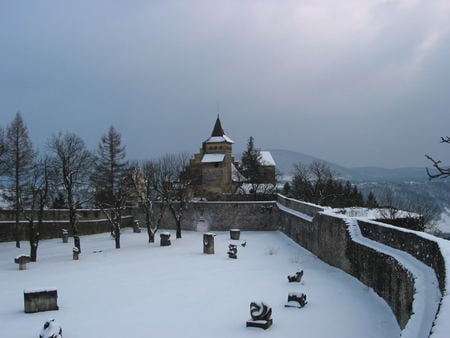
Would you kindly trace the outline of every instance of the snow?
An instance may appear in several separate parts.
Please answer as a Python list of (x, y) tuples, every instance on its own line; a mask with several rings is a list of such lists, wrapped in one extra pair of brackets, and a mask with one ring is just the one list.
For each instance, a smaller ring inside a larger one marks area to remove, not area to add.
[[(19, 271), (12, 259), (16, 254), (15, 242), (0, 243), (0, 324), (8, 330), (8, 336), (19, 338), (36, 336), (48, 318), (55, 318), (62, 328), (65, 336), (73, 338), (84, 337), (87, 332), (95, 332), (95, 337), (213, 337), (217, 338), (242, 337), (292, 337), (299, 336), (320, 338), (383, 337), (399, 337), (400, 330), (388, 305), (369, 288), (340, 270), (324, 263), (280, 232), (241, 232), (241, 238), (248, 245), (239, 248), (239, 259), (229, 259), (226, 254), (229, 242), (229, 232), (216, 232), (215, 243), (216, 254), (203, 255), (203, 233), (183, 231), (183, 239), (177, 239), (168, 247), (160, 247), (159, 243), (149, 244), (145, 233), (134, 233), (126, 227), (121, 234), (121, 249), (116, 249), (108, 233), (81, 237), (82, 253), (78, 261), (72, 260), (71, 246), (58, 239), (40, 241), (37, 263), (29, 263), (27, 270)], [(59, 311), (24, 314), (23, 309), (23, 290), (50, 284), (57, 288)], [(266, 331), (256, 328), (246, 328), (246, 321), (250, 317), (249, 304), (254, 301), (272, 305), (274, 325)], [(301, 309), (283, 307), (290, 292), (306, 293), (309, 303)], [(301, 283), (288, 283), (286, 276), (301, 269), (306, 272)]]
[(415, 292), (413, 306), (413, 313), (402, 333), (403, 338), (410, 338), (428, 337), (432, 327), (435, 316), (438, 310), (440, 301), (442, 296), (439, 288), (439, 284), (433, 269), (423, 263), (404, 251), (398, 250), (367, 238), (362, 235), (356, 219), (346, 218), (346, 221), (349, 226), (349, 231), (353, 240), (365, 246), (386, 254), (394, 258), (414, 276)]
[(22, 291), (26, 294), (31, 293), (48, 292), (57, 291), (57, 288), (55, 287), (43, 287), (39, 288), (29, 288)]
[(223, 161), (225, 156), (225, 154), (205, 154), (202, 159), (201, 162), (204, 163), (219, 163)]
[(246, 181), (245, 175), (244, 177), (238, 170), (234, 164), (232, 162), (231, 166), (232, 176), (232, 181), (235, 182), (242, 182)]
[(444, 212), (442, 212), (439, 220), (438, 220), (436, 225), (439, 230), (444, 233), (450, 233), (450, 208), (445, 208)]
[(262, 166), (276, 166), (276, 164), (270, 152), (268, 151), (260, 151), (261, 157), (259, 161)]
[[(346, 208), (336, 208), (332, 210), (336, 213), (343, 214), (349, 217), (366, 218), (370, 220), (383, 219), (387, 218), (387, 215), (389, 215), (389, 209), (383, 208), (374, 208), (352, 207)], [(395, 210), (395, 218), (416, 218), (421, 216), (416, 213), (411, 212), (402, 210)]]
[(225, 135), (221, 136), (213, 136), (209, 138), (204, 142), (207, 143), (220, 143), (225, 142), (229, 143), (234, 144), (235, 142), (227, 136)]

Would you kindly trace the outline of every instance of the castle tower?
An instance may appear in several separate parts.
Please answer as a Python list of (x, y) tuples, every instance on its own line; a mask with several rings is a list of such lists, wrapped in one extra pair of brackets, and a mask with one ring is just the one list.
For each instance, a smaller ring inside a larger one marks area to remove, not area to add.
[(194, 156), (190, 163), (190, 174), (192, 178), (192, 183), (195, 195), (220, 195), (233, 193), (239, 183), (236, 181), (237, 171), (234, 165), (234, 159), (232, 153), (232, 146), (235, 142), (225, 134), (219, 117), (218, 115), (210, 137), (203, 142), (199, 153)]

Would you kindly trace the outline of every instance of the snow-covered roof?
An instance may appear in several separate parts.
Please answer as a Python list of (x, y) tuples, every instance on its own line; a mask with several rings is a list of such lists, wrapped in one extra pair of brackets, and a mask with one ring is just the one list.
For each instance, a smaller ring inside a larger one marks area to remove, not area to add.
[(212, 136), (208, 138), (205, 142), (206, 143), (223, 143), (221, 142), (232, 143), (233, 145), (234, 141), (224, 134), (225, 135), (219, 136)]
[(276, 166), (276, 164), (270, 152), (268, 151), (260, 151), (261, 157), (260, 161), (259, 161), (262, 166)]
[(218, 116), (214, 127), (211, 136), (204, 142), (207, 143), (220, 143), (224, 142), (229, 143), (234, 143), (233, 139), (232, 141), (228, 136), (226, 136), (221, 124), (219, 116)]
[(234, 182), (242, 182), (246, 181), (246, 180), (245, 176), (242, 175), (235, 166), (234, 164), (231, 164), (232, 180)]
[(219, 163), (223, 161), (225, 156), (225, 154), (205, 154), (202, 159), (201, 162), (204, 163)]

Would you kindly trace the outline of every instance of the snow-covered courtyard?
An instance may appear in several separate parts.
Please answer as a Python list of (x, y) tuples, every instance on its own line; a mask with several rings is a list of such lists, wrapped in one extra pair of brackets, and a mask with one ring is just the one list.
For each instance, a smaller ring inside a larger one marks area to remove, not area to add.
[[(172, 245), (167, 247), (147, 243), (146, 232), (137, 234), (125, 228), (121, 238), (122, 249), (116, 250), (108, 233), (81, 237), (82, 254), (79, 261), (72, 261), (72, 244), (63, 244), (61, 239), (41, 241), (38, 252), (38, 263), (28, 263), (27, 270), (19, 271), (13, 259), (21, 253), (28, 253), (28, 243), (22, 241), (22, 249), (16, 249), (13, 243), (0, 243), (0, 323), (2, 327), (2, 336), (19, 338), (37, 337), (45, 321), (53, 317), (62, 325), (64, 337), (76, 338), (80, 337), (183, 337), (188, 338), (271, 337), (350, 338), (354, 337), (381, 338), (399, 337), (400, 330), (388, 305), (370, 289), (354, 278), (324, 263), (280, 232), (242, 232), (240, 241), (230, 241), (228, 232), (216, 232), (214, 256), (203, 254), (203, 233), (183, 231), (183, 239), (172, 239)], [(29, 314), (24, 313), (23, 290), (27, 289), (51, 287), (57, 289), (59, 310)], [(246, 328), (246, 321), (250, 319), (249, 304), (253, 301), (264, 301), (272, 307), (273, 326), (266, 331), (256, 328)], [(302, 309), (284, 308), (289, 292), (304, 292), (309, 303)], [(287, 277), (300, 269), (304, 270), (302, 283), (289, 283)], [(238, 258), (230, 260), (226, 253), (230, 243), (238, 244)], [(246, 247), (239, 245), (246, 240)]]

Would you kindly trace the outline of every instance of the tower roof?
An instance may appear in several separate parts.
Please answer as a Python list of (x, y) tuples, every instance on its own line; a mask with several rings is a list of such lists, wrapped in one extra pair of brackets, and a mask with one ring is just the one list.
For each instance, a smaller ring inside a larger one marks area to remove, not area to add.
[(234, 143), (234, 141), (229, 138), (229, 137), (225, 135), (225, 133), (221, 125), (221, 121), (218, 115), (211, 135), (205, 142), (206, 143), (219, 143), (223, 142), (230, 143)]
[(219, 137), (224, 135), (225, 134), (223, 129), (221, 125), (221, 122), (219, 117), (218, 115), (215, 123), (214, 128), (212, 132), (211, 137)]

